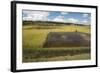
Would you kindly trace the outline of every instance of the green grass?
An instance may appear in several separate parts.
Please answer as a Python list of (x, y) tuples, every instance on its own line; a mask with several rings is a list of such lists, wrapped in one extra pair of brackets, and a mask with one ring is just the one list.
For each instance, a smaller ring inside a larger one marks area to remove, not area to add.
[[(77, 26), (71, 25), (55, 26), (39, 26), (25, 25), (22, 30), (23, 34), (22, 36), (23, 38), (23, 60), (21, 61), (26, 62), (34, 62), (49, 61), (53, 61), (68, 60), (77, 60), (90, 59), (90, 47), (78, 47), (70, 48), (72, 47), (68, 48), (70, 47), (62, 48), (64, 47), (60, 48), (43, 48), (43, 45), (47, 37), (48, 33), (53, 32), (75, 32), (77, 28), (78, 33), (79, 32), (90, 34), (91, 30), (90, 32), (90, 27), (88, 26)], [(85, 37), (84, 34), (83, 36)]]
[(24, 59), (24, 62), (28, 63), (29, 62), (42, 62), (55, 61), (63, 61), (68, 60), (66, 61), (73, 60), (87, 60), (91, 59), (90, 56), (90, 54), (79, 54), (81, 55), (76, 55), (72, 56), (68, 55), (69, 56), (60, 56), (56, 57), (44, 58), (44, 57), (33, 59), (35, 58), (30, 58)]
[[(40, 48), (28, 49), (24, 49), (23, 52), (24, 56), (23, 54), (23, 62), (32, 62), (30, 61), (37, 62), (44, 61), (48, 61), (51, 60), (49, 61), (62, 60), (79, 60), (86, 59), (90, 59), (90, 48), (88, 47), (76, 47), (72, 48), (68, 47), (70, 48)], [(88, 56), (85, 56), (86, 55)]]

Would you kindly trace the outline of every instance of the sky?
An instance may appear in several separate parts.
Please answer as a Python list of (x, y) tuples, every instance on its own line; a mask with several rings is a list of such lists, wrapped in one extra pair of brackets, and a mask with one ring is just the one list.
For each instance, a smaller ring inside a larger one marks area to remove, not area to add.
[(91, 14), (89, 13), (75, 12), (68, 12), (54, 11), (41, 11), (27, 10), (23, 10), (22, 13), (23, 20), (30, 21), (47, 21), (58, 22), (71, 23), (83, 24), (87, 24), (87, 25), (91, 24)]

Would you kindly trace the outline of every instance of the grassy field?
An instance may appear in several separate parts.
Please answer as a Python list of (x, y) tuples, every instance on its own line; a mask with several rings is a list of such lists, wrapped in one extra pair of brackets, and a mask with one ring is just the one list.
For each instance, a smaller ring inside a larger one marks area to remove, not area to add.
[[(92, 58), (90, 56), (90, 47), (72, 47), (74, 48), (70, 47), (54, 48), (43, 48), (43, 45), (45, 41), (48, 34), (48, 33), (53, 32), (75, 32), (77, 30), (79, 32), (86, 33), (90, 35), (90, 26), (79, 26), (71, 25), (55, 26), (45, 26), (29, 25), (24, 25), (22, 29), (23, 33), (22, 32), (23, 41), (22, 39), (23, 43), (23, 62), (34, 62), (49, 61), (53, 61), (68, 60), (83, 60)], [(85, 37), (84, 34), (83, 36)]]

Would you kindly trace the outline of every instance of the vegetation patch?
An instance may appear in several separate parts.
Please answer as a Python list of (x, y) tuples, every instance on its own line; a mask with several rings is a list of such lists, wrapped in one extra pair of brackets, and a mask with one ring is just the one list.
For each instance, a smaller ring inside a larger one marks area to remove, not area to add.
[(47, 22), (33, 22), (29, 21), (31, 22), (26, 21), (28, 22), (23, 21), (22, 34), (22, 39), (23, 37), (22, 42), (23, 43), (22, 46), (23, 46), (22, 53), (23, 58), (22, 61), (25, 62), (36, 62), (53, 61), (70, 60), (84, 60), (91, 59), (91, 51), (90, 42), (91, 42), (90, 40), (91, 36), (90, 32), (91, 34), (90, 26), (86, 25), (80, 25), (82, 26), (73, 24), (70, 23), (70, 24), (61, 23), (57, 24), (59, 23)]

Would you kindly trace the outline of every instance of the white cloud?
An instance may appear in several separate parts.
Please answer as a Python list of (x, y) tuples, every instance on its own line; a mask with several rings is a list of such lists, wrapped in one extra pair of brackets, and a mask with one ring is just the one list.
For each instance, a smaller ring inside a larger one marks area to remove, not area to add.
[(70, 18), (66, 20), (66, 22), (71, 23), (78, 23), (79, 21), (79, 20), (74, 18)]
[(68, 12), (61, 12), (62, 15), (68, 14)]
[(60, 15), (58, 16), (57, 17), (53, 19), (53, 21), (58, 22), (64, 22), (64, 17)]
[(83, 17), (88, 17), (88, 14), (83, 14)]
[(83, 23), (87, 23), (88, 21), (87, 20), (83, 20)]
[(62, 15), (58, 16), (52, 20), (50, 20), (56, 22), (60, 22), (73, 23), (79, 23), (79, 20), (74, 18), (68, 18), (67, 20), (63, 17), (65, 16), (60, 16)]
[(88, 25), (91, 23), (87, 20), (83, 20), (82, 23)]
[(47, 20), (47, 16), (49, 15), (49, 12), (41, 11), (23, 11), (23, 14), (26, 14), (26, 16), (23, 16), (23, 20), (34, 20), (32, 21), (39, 20), (43, 20), (43, 21)]

